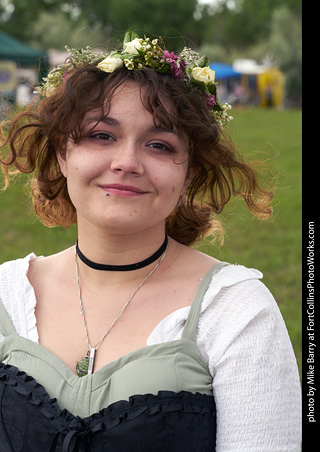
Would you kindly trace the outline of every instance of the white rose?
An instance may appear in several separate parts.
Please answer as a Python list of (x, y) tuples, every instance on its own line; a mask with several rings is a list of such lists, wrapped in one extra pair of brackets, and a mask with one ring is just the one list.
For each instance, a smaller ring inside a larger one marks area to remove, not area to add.
[(117, 57), (107, 57), (96, 66), (102, 71), (111, 73), (112, 72), (123, 65), (123, 60)]
[(204, 68), (198, 67), (196, 67), (192, 69), (191, 74), (192, 76), (195, 80), (204, 82), (205, 84), (209, 84), (214, 82), (215, 78), (215, 71), (212, 70), (208, 67), (202, 67)]
[(124, 53), (132, 55), (135, 55), (139, 53), (138, 50), (139, 49), (142, 47), (142, 39), (140, 38), (135, 38), (135, 39), (129, 42), (124, 45)]

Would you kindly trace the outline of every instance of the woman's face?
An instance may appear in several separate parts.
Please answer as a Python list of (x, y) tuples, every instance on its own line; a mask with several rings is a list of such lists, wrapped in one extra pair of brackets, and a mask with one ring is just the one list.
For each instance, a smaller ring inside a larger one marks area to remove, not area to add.
[(159, 226), (164, 227), (165, 220), (176, 206), (181, 195), (185, 193), (190, 181), (188, 177), (188, 150), (186, 142), (176, 131), (156, 127), (152, 116), (144, 107), (141, 101), (139, 87), (133, 83), (127, 83), (118, 89), (112, 100), (109, 113), (99, 123), (99, 115), (94, 110), (88, 113), (84, 122), (88, 134), (76, 145), (70, 141), (65, 155), (57, 155), (62, 172), (67, 179), (69, 195), (77, 211), (78, 223), (87, 222), (114, 233), (136, 232)]

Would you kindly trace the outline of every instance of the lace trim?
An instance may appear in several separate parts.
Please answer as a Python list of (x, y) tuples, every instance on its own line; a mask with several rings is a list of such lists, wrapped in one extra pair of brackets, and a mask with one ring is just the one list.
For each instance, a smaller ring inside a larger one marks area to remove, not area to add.
[(214, 397), (199, 393), (194, 394), (186, 391), (182, 391), (178, 393), (170, 391), (159, 391), (157, 395), (149, 394), (131, 396), (128, 401), (124, 400), (115, 402), (98, 412), (88, 417), (84, 418), (71, 414), (67, 409), (60, 410), (57, 400), (51, 398), (42, 385), (38, 384), (34, 378), (21, 371), (14, 366), (0, 363), (0, 382), (11, 387), (16, 392), (26, 397), (28, 402), (36, 406), (44, 416), (48, 418), (58, 431), (54, 440), (54, 444), (57, 444), (58, 439), (62, 434), (64, 443), (69, 443), (72, 438), (78, 435), (82, 437), (91, 435), (98, 431), (112, 429), (122, 422), (132, 420), (143, 414), (152, 415), (161, 412), (169, 412), (182, 411), (186, 413), (200, 414), (206, 416), (215, 418), (215, 404)]

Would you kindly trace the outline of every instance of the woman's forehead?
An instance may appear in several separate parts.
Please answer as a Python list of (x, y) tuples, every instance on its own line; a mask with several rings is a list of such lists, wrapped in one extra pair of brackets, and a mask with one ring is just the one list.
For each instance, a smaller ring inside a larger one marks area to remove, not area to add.
[(126, 117), (126, 115), (143, 116), (147, 122), (152, 122), (156, 128), (165, 128), (173, 132), (175, 128), (172, 117), (173, 109), (173, 102), (157, 92), (157, 100), (153, 96), (149, 96), (147, 87), (142, 86), (136, 82), (130, 81), (126, 81), (111, 92), (107, 92), (105, 96), (105, 100), (103, 104), (100, 108), (96, 108), (87, 112), (84, 118), (85, 123), (106, 121), (110, 124), (117, 125), (117, 118)]

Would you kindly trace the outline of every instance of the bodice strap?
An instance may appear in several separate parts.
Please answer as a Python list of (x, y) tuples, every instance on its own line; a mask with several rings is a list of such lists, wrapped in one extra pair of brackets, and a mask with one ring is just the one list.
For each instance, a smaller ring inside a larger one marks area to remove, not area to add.
[(191, 340), (195, 342), (196, 340), (196, 336), (198, 321), (201, 310), (201, 305), (204, 296), (211, 282), (213, 275), (217, 273), (223, 267), (230, 264), (226, 262), (218, 262), (211, 268), (204, 278), (192, 303), (186, 323), (183, 331), (182, 338)]
[(1, 334), (5, 337), (10, 335), (17, 334), (15, 328), (3, 303), (0, 298), (0, 330)]

